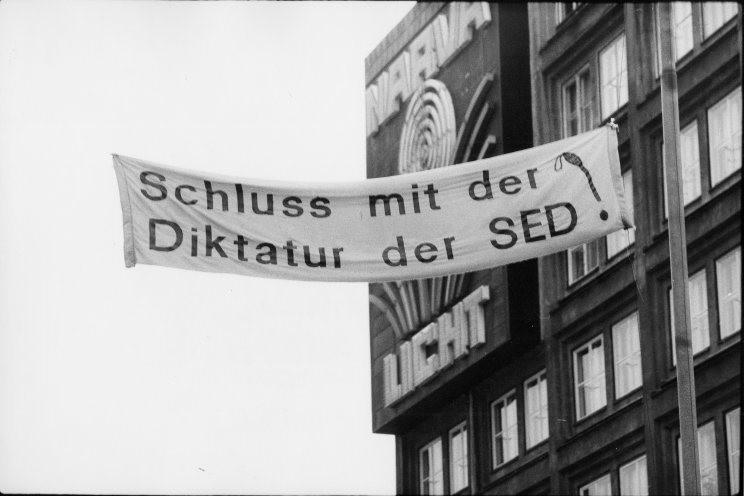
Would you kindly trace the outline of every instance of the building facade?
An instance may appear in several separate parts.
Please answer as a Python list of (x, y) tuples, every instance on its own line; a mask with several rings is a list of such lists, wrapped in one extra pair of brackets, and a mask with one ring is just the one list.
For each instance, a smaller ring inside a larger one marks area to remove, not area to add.
[[(613, 119), (619, 126), (618, 144), (625, 190), (633, 206), (635, 227), (542, 259), (450, 278), (370, 286), (370, 318), (373, 430), (395, 436), (398, 493), (447, 494), (680, 494), (677, 397), (670, 300), (670, 270), (663, 174), (658, 15), (654, 4), (602, 4), (560, 3), (510, 4), (418, 4), (367, 58), (367, 163), (370, 178), (465, 162), (554, 141), (603, 125)], [(740, 494), (741, 289), (741, 9), (736, 3), (673, 3), (674, 48), (678, 75), (681, 163), (686, 220), (692, 343), (696, 385), (701, 491), (706, 494)]]

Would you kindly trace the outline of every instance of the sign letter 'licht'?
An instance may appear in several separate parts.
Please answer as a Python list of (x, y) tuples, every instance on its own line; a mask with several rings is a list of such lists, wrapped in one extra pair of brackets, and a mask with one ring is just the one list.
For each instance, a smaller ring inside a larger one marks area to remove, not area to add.
[(351, 183), (317, 184), (251, 180), (206, 174), (178, 169), (114, 154), (123, 218), (125, 263), (128, 268), (140, 263), (204, 271), (289, 279), (328, 281), (386, 281), (425, 278), (489, 268), (560, 251), (632, 225), (622, 188), (615, 131), (607, 127), (519, 152), (445, 168)]

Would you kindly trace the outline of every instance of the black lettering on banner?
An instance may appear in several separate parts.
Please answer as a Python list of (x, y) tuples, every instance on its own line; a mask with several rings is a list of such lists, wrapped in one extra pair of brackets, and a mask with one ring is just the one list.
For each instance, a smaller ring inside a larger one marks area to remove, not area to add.
[[(547, 205), (545, 208), (551, 237), (553, 237), (566, 234), (572, 231), (575, 227), (577, 223), (577, 214), (575, 209), (571, 203), (567, 202), (557, 203), (558, 204)], [(569, 211), (570, 221), (568, 226), (560, 229), (556, 229), (553, 211), (558, 208), (564, 208)]]
[(331, 210), (329, 207), (330, 201), (328, 198), (320, 197), (314, 197), (310, 202), (310, 207), (316, 211), (311, 212), (311, 216), (318, 218), (325, 218), (331, 216)]
[(238, 252), (238, 259), (241, 261), (249, 261), (245, 256), (244, 252), (245, 246), (247, 246), (249, 242), (247, 238), (242, 235), (238, 235), (236, 240), (233, 243), (237, 246)]
[(530, 215), (539, 214), (541, 213), (540, 209), (529, 209), (531, 210), (521, 211), (521, 221), (523, 229), (525, 241), (527, 243), (545, 240), (547, 236), (543, 235), (534, 236), (530, 233), (530, 229), (541, 225), (542, 222), (530, 223), (528, 218)]
[(266, 264), (277, 265), (277, 249), (275, 245), (265, 242), (257, 244), (256, 249), (259, 250), (266, 248), (267, 251), (263, 253), (257, 253), (256, 260), (258, 263), (266, 265)]
[(218, 236), (213, 239), (212, 236), (212, 229), (211, 225), (205, 225), (206, 233), (206, 239), (205, 243), (206, 251), (206, 256), (212, 256), (212, 250), (216, 250), (222, 258), (227, 258), (227, 256), (220, 244), (225, 238), (225, 236)]
[[(478, 201), (488, 199), (493, 199), (492, 188), (490, 182), (489, 171), (486, 170), (482, 171), (483, 181), (476, 181), (472, 182), (469, 188), (469, 194), (472, 199)], [(480, 187), (479, 186), (483, 189), (484, 193), (478, 194), (476, 191), (476, 187)]]
[[(403, 238), (402, 236), (396, 236), (397, 246), (390, 246), (383, 250), (382, 257), (384, 262), (388, 265), (392, 267), (403, 266), (407, 266), (407, 261)], [(397, 252), (398, 254), (397, 261), (392, 260), (390, 256), (390, 252)]]
[(291, 217), (298, 217), (302, 215), (304, 211), (301, 205), (301, 198), (294, 196), (290, 196), (283, 199), (282, 204), (284, 208), (283, 212), (286, 216)]
[(513, 247), (516, 243), (518, 239), (517, 235), (513, 230), (504, 228), (497, 228), (497, 223), (504, 222), (510, 227), (514, 227), (514, 223), (510, 217), (497, 217), (492, 220), (489, 225), (490, 231), (497, 235), (505, 235), (510, 237), (510, 241), (506, 242), (500, 242), (497, 240), (491, 240), (491, 244), (498, 249), (507, 249)]
[(197, 192), (195, 187), (188, 185), (179, 185), (175, 190), (176, 199), (185, 205), (193, 205), (197, 203), (197, 199), (185, 200), (182, 195), (182, 190), (185, 189), (189, 190), (193, 192)]
[[(174, 222), (162, 219), (149, 219), (149, 248), (154, 251), (170, 252), (176, 249), (181, 245), (183, 238), (183, 233), (179, 225)], [(158, 225), (167, 226), (171, 228), (175, 234), (176, 238), (172, 245), (168, 246), (158, 246), (156, 240), (156, 229)]]
[[(514, 176), (506, 176), (499, 181), (499, 188), (501, 192), (505, 194), (512, 195), (518, 193), (521, 189), (521, 181), (518, 177)], [(516, 188), (510, 190), (506, 188), (516, 186)]]
[(219, 195), (222, 201), (222, 210), (227, 212), (228, 208), (228, 200), (227, 193), (223, 191), (219, 190), (213, 190), (211, 181), (204, 180), (205, 187), (207, 200), (207, 209), (210, 210), (214, 209), (213, 202), (213, 195)]
[(254, 213), (262, 215), (273, 215), (273, 194), (266, 194), (266, 203), (267, 205), (265, 210), (260, 210), (258, 203), (258, 193), (253, 192), (251, 194), (252, 208)]
[(140, 175), (140, 181), (147, 186), (150, 186), (156, 189), (160, 192), (160, 196), (153, 195), (143, 188), (141, 191), (144, 196), (148, 199), (152, 201), (159, 201), (165, 199), (167, 196), (167, 191), (166, 187), (161, 184), (158, 184), (149, 180), (147, 176), (151, 175), (158, 179), (161, 182), (165, 182), (166, 178), (161, 174), (149, 171), (143, 171)]
[[(436, 260), (437, 256), (437, 246), (429, 242), (425, 242), (420, 244), (415, 248), (414, 252), (417, 259), (419, 261), (422, 263), (428, 263)], [(428, 257), (423, 257), (427, 254), (432, 254)]]
[(376, 205), (378, 201), (382, 201), (384, 206), (385, 216), (391, 216), (391, 209), (390, 204), (393, 199), (397, 201), (400, 215), (405, 215), (405, 207), (403, 197), (399, 194), (393, 193), (389, 195), (369, 195), (369, 208), (371, 217), (376, 217), (377, 213)]

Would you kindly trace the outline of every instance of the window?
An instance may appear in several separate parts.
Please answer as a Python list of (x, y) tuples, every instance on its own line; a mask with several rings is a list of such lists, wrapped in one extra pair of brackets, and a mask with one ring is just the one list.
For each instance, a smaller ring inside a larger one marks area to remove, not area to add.
[(527, 449), (531, 448), (544, 440), (548, 438), (548, 414), (546, 373), (544, 370), (525, 382), (525, 405), (526, 445)]
[(611, 483), (610, 474), (606, 474), (606, 475), (589, 483), (579, 488), (579, 496), (611, 496)]
[(599, 242), (596, 240), (591, 242), (587, 243), (571, 248), (567, 251), (569, 284), (572, 284), (588, 274), (599, 265)]
[[(697, 121), (693, 122), (680, 131), (680, 153), (681, 179), (683, 183), (683, 202), (685, 206), (701, 196), (700, 164), (698, 140), (698, 130)], [(668, 219), (668, 195), (666, 183), (666, 175), (665, 156), (662, 143), (662, 153), (664, 192), (665, 199), (664, 206), (664, 217)]]
[(594, 94), (589, 69), (587, 67), (563, 85), (563, 95), (564, 127), (563, 132), (565, 138), (591, 130), (594, 126)]
[(625, 35), (623, 34), (601, 52), (599, 58), (602, 119), (606, 119), (628, 101), (628, 88), (627, 75)]
[[(693, 356), (694, 355), (708, 348), (710, 343), (709, 330), (707, 290), (706, 271), (703, 269), (688, 278), (688, 289), (690, 308), (691, 326), (690, 330)], [(669, 292), (671, 332), (672, 336), (672, 351), (673, 363), (676, 364), (675, 330), (674, 319), (674, 313), (672, 293), (670, 288)]]
[(561, 23), (564, 19), (575, 12), (581, 4), (580, 2), (561, 2), (556, 4), (556, 22), (557, 24)]
[(677, 61), (693, 49), (692, 5), (690, 2), (672, 2), (671, 7), (674, 42), (675, 60)]
[(739, 87), (708, 110), (708, 124), (711, 177), (711, 186), (715, 186), (735, 171), (741, 169), (742, 113), (742, 106), (741, 87)]
[(736, 248), (716, 261), (716, 270), (718, 301), (718, 307), (720, 327), (720, 335), (722, 339), (740, 331), (741, 327), (741, 247)]
[[(564, 84), (562, 92), (563, 104), (563, 132), (565, 138), (591, 130), (594, 126), (594, 93), (589, 69), (585, 68)], [(567, 250), (568, 266), (569, 285), (582, 278), (599, 265), (599, 245), (597, 241), (593, 241)]]
[(512, 391), (492, 404), (491, 416), (493, 443), (492, 449), (493, 465), (493, 469), (518, 456), (518, 442), (517, 409), (515, 392)]
[(704, 38), (707, 38), (724, 25), (726, 21), (734, 17), (737, 13), (737, 2), (703, 2), (703, 26)]
[(420, 450), (419, 456), (420, 464), (420, 477), (421, 493), (425, 495), (444, 495), (443, 486), (442, 455), (442, 448), (441, 439), (439, 437)]
[[(718, 495), (716, 451), (716, 444), (714, 422), (712, 420), (705, 425), (698, 427), (697, 431), (700, 483), (700, 495)], [(681, 439), (678, 437), (678, 459), (680, 470), (680, 493), (683, 493), (682, 453), (681, 452)]]
[[(626, 229), (614, 232), (607, 236), (607, 255), (608, 259), (619, 253), (635, 241), (635, 233), (634, 229)], [(632, 170), (628, 170), (622, 175), (624, 194), (625, 192), (626, 202), (629, 207), (631, 218), (633, 215), (633, 197)]]
[(620, 495), (644, 496), (648, 495), (648, 482), (646, 456), (644, 455), (620, 467), (619, 471), (620, 485)]
[(468, 486), (468, 454), (467, 431), (466, 423), (464, 422), (451, 430), (449, 434), (450, 462), (450, 481), (451, 493), (455, 493)]
[(641, 386), (642, 378), (641, 367), (640, 344), (638, 322), (638, 313), (636, 312), (612, 326), (612, 341), (614, 361), (615, 395), (616, 400)]
[(740, 491), (739, 483), (740, 479), (740, 460), (740, 421), (741, 417), (740, 406), (735, 409), (727, 413), (725, 419), (726, 423), (727, 451), (729, 474), (730, 490), (731, 494), (735, 494)]
[(605, 406), (606, 400), (604, 353), (602, 335), (598, 337), (578, 349), (574, 353), (574, 366), (577, 421)]

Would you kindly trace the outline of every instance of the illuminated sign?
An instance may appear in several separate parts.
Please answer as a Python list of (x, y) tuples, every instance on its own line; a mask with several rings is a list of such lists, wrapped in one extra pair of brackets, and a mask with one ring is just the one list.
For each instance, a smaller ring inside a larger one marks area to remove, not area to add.
[(390, 353), (383, 360), (384, 401), (386, 407), (396, 402), (436, 375), (440, 371), (454, 363), (458, 359), (467, 355), (470, 350), (485, 343), (485, 314), (482, 304), (489, 299), (489, 287), (484, 285), (473, 292), (447, 312), (415, 334), (409, 341), (405, 341), (400, 345), (398, 354)]
[(366, 110), (367, 136), (376, 132), (381, 124), (399, 111), (402, 103), (428, 79), (437, 73), (439, 69), (448, 63), (472, 38), (472, 30), (478, 29), (492, 20), (488, 3), (484, 2), (469, 3), (461, 2), (451, 2), (448, 7), (446, 14), (438, 14), (382, 73), (376, 78), (375, 82), (366, 88)]

